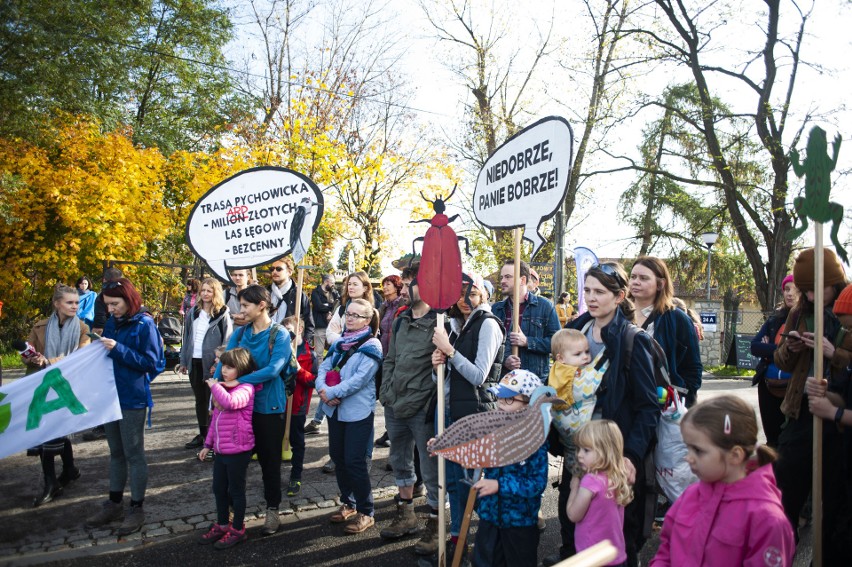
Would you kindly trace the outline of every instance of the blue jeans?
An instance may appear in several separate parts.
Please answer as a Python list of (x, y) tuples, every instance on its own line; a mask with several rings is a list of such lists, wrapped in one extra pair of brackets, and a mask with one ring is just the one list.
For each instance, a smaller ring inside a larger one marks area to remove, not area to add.
[(367, 468), (366, 445), (372, 445), (374, 414), (355, 422), (343, 422), (338, 420), (336, 411), (328, 420), (329, 434), (329, 453), (334, 462), (337, 482), (341, 495), (341, 502), (365, 515), (372, 516), (374, 512), (374, 506), (369, 473)]
[(104, 428), (110, 452), (109, 477), (109, 492), (123, 492), (127, 483), (128, 470), (129, 468), (131, 500), (141, 502), (144, 498), (147, 485), (148, 473), (144, 450), (144, 429), (147, 409), (122, 409), (122, 419), (105, 424)]
[(427, 503), (434, 509), (438, 509), (437, 457), (430, 457), (426, 445), (429, 439), (435, 435), (435, 426), (433, 422), (427, 422), (425, 408), (410, 418), (404, 419), (396, 419), (393, 414), (393, 409), (389, 405), (385, 409), (385, 423), (391, 444), (390, 451), (390, 462), (395, 476), (396, 486), (401, 487), (414, 486), (416, 479), (414, 468), (414, 447), (416, 446), (419, 452), (422, 477), (427, 490)]
[(213, 469), (213, 490), (216, 502), (217, 516), (217, 524), (222, 525), (227, 525), (229, 516), (229, 504), (233, 505), (234, 515), (232, 524), (234, 529), (241, 530), (244, 526), (246, 503), (246, 483), (247, 469), (251, 460), (252, 450), (234, 454), (215, 454)]

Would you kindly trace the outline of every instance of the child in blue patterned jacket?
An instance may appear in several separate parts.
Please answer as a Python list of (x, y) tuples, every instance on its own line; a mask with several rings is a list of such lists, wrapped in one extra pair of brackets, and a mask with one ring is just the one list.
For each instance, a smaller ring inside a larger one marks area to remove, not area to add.
[[(479, 494), (478, 513), (480, 520), (476, 536), (472, 563), (474, 567), (496, 566), (533, 567), (538, 566), (537, 553), (539, 538), (537, 518), (548, 477), (547, 443), (546, 442), (528, 458), (518, 463), (497, 468), (486, 469), (483, 477), (474, 486)], [(519, 379), (510, 384), (505, 379), (496, 386), (489, 389), (498, 399), (498, 408), (492, 411), (523, 411), (528, 405), (533, 391), (542, 384), (539, 378), (530, 372), (516, 369), (513, 373)]]

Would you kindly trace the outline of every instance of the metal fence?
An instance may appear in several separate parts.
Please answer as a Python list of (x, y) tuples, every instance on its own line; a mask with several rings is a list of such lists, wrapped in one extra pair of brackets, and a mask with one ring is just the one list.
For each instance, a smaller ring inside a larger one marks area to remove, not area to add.
[(722, 360), (724, 364), (737, 367), (754, 369), (758, 360), (750, 355), (750, 344), (752, 339), (759, 331), (771, 312), (737, 310), (739, 311), (722, 311)]

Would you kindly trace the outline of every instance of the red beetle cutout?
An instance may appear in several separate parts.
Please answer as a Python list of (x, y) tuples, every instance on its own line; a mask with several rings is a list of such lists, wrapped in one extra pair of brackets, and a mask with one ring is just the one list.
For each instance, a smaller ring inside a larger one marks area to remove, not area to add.
[(414, 223), (425, 222), (431, 225), (424, 237), (417, 238), (412, 242), (423, 241), (422, 255), (417, 280), (419, 294), (422, 300), (435, 310), (447, 310), (459, 300), (462, 289), (462, 268), (461, 257), (458, 241), (463, 240), (465, 244), (465, 251), (470, 256), (468, 239), (457, 236), (449, 223), (457, 219), (459, 215), (448, 217), (444, 214), (446, 201), (450, 199), (458, 186), (444, 200), (439, 196), (432, 202), (421, 193), (422, 199), (432, 203), (435, 213), (434, 217), (410, 222)]

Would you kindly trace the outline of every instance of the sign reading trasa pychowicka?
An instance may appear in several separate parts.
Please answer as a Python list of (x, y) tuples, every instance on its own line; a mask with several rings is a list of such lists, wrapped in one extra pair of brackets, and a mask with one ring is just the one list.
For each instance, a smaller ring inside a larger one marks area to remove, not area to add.
[(524, 226), (524, 238), (533, 243), (533, 258), (545, 240), (539, 232), (540, 224), (552, 217), (557, 211), (564, 199), (570, 177), (573, 158), (573, 133), (569, 124), (564, 118), (551, 116), (542, 119), (520, 131), (498, 148), (488, 159), (478, 175), (473, 200), (473, 209), (477, 220), (487, 227), (495, 229), (509, 229)]
[(195, 205), (189, 217), (186, 230), (187, 241), (194, 254), (205, 261), (216, 276), (224, 282), (230, 282), (227, 270), (258, 267), (291, 253), (296, 264), (300, 263), (310, 244), (312, 235), (320, 223), (324, 208), (323, 196), (316, 184), (303, 174), (281, 167), (258, 167), (239, 172), (211, 188)]

